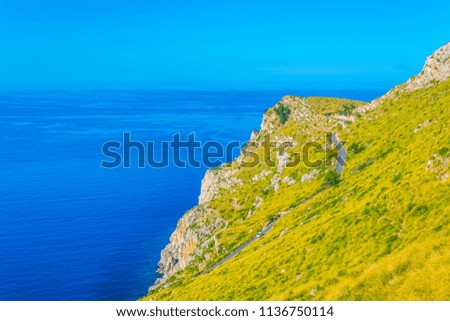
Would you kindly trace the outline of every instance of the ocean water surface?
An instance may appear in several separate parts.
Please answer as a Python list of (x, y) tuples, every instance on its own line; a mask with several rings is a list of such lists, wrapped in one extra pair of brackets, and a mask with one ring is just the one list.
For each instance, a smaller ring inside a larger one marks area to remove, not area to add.
[(177, 221), (185, 211), (196, 205), (205, 168), (178, 168), (172, 165), (164, 169), (138, 168), (135, 157), (132, 168), (105, 169), (99, 165), (104, 158), (101, 152), (102, 144), (110, 140), (122, 141), (123, 132), (130, 132), (133, 140), (162, 142), (180, 131), (182, 139), (192, 132), (202, 142), (214, 140), (224, 143), (237, 140), (243, 143), (248, 139), (253, 128), (259, 128), (263, 111), (274, 104), (285, 94), (332, 96), (359, 99), (368, 101), (381, 95), (381, 91), (162, 91), (129, 90), (125, 91), (18, 91), (0, 92), (0, 236), (0, 300), (135, 300), (144, 295), (157, 276), (155, 272), (161, 251), (167, 243)]

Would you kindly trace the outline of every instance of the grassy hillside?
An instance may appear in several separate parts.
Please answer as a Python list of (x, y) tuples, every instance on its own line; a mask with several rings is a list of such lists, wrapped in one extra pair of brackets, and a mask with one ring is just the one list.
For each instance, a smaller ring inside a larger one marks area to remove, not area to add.
[[(254, 138), (255, 146), (247, 147), (264, 159), (264, 149), (255, 143), (263, 141), (268, 132), (277, 141), (291, 141), (292, 147), (284, 149), (289, 163), (308, 141), (319, 141), (324, 149), (312, 149), (311, 159), (322, 160), (326, 154), (326, 132), (337, 133), (349, 152), (342, 180), (336, 185), (318, 194), (308, 201), (301, 202), (326, 186), (326, 176), (334, 164), (323, 162), (313, 168), (301, 163), (294, 167), (282, 167), (279, 147), (271, 147), (271, 158), (275, 160), (275, 167), (262, 163), (255, 167), (245, 167), (247, 155), (216, 171), (229, 171), (238, 181), (231, 188), (223, 189), (212, 199), (201, 207), (209, 209), (208, 215), (220, 216), (224, 223), (212, 232), (212, 241), (200, 251), (195, 252), (186, 267), (176, 273), (165, 283), (150, 292), (145, 299), (168, 300), (450, 300), (450, 276), (448, 270), (450, 263), (450, 188), (450, 131), (450, 80), (427, 88), (409, 92), (398, 91), (372, 110), (360, 116), (355, 110), (364, 103), (339, 99), (286, 97), (276, 106), (266, 112), (262, 131)], [(230, 260), (208, 272), (208, 268), (254, 235), (278, 217), (273, 229)], [(281, 107), (289, 109), (286, 121), (275, 109)]]

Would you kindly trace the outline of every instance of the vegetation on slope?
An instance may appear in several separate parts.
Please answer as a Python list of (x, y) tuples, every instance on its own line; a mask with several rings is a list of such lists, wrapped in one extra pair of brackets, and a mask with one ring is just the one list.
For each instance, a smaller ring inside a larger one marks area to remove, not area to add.
[(274, 108), (275, 113), (278, 115), (280, 123), (283, 124), (285, 124), (289, 117), (290, 113), (290, 109), (284, 105), (280, 103), (275, 107)]
[[(273, 125), (272, 137), (291, 137), (295, 146), (286, 150), (291, 159), (295, 152), (301, 152), (303, 144), (312, 140), (324, 143), (325, 131), (336, 133), (350, 147), (342, 181), (302, 204), (302, 200), (320, 190), (329, 177), (328, 170), (333, 164), (323, 162), (313, 169), (302, 163), (295, 167), (275, 168), (262, 164), (256, 167), (242, 167), (235, 161), (236, 175), (243, 184), (223, 191), (205, 206), (215, 209), (228, 223), (215, 236), (219, 245), (216, 252), (214, 243), (203, 256), (175, 275), (169, 282), (150, 292), (147, 299), (172, 300), (449, 300), (450, 230), (449, 226), (450, 208), (449, 178), (450, 140), (449, 130), (450, 80), (429, 88), (406, 93), (398, 92), (362, 117), (355, 117), (354, 122), (328, 116), (342, 114), (343, 106), (361, 106), (360, 102), (347, 102), (332, 100), (332, 105), (319, 98), (284, 97), (282, 104), (290, 108), (291, 115), (284, 125)], [(247, 240), (275, 217), (281, 217), (268, 234), (254, 242), (237, 256), (204, 275), (199, 274)], [(324, 159), (325, 148), (312, 150), (311, 158)], [(354, 116), (352, 107), (344, 109), (346, 116)], [(280, 149), (274, 148), (270, 156), (276, 159)], [(263, 158), (262, 147), (253, 149)], [(261, 204), (256, 204), (255, 195), (263, 198)], [(254, 180), (258, 175), (265, 171), (270, 174)], [(267, 110), (266, 116), (269, 121), (273, 110)], [(314, 109), (314, 113), (308, 114), (307, 109)], [(255, 141), (264, 139), (259, 135)]]

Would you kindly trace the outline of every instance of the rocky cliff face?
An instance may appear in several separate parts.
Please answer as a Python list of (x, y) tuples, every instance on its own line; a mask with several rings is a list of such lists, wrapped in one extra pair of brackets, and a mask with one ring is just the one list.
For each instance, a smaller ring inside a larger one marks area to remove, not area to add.
[[(170, 238), (170, 243), (161, 251), (161, 258), (158, 264), (159, 268), (157, 272), (163, 275), (148, 290), (154, 289), (167, 282), (171, 276), (184, 269), (198, 258), (206, 258), (219, 252), (219, 243), (215, 235), (221, 230), (227, 227), (228, 223), (224, 220), (212, 209), (207, 204), (211, 201), (220, 193), (221, 189), (231, 190), (235, 187), (244, 184), (241, 180), (236, 177), (237, 169), (232, 167), (227, 164), (223, 164), (220, 168), (207, 170), (202, 181), (198, 205), (184, 214), (179, 221), (175, 230)], [(253, 131), (250, 138), (250, 142), (257, 140), (261, 132), (270, 132), (273, 127), (273, 118), (264, 113), (261, 127), (261, 131)], [(242, 160), (242, 154), (234, 161), (238, 165)], [(200, 271), (205, 267), (200, 261), (197, 265)], [(208, 247), (208, 251), (204, 250)]]
[[(213, 251), (218, 252), (218, 244), (214, 234), (221, 226), (226, 227), (226, 224), (215, 211), (206, 206), (199, 205), (185, 213), (179, 221), (175, 230), (170, 238), (170, 243), (161, 251), (161, 258), (158, 264), (159, 267), (158, 272), (164, 276), (158, 279), (155, 284), (150, 289), (150, 290), (166, 282), (170, 276), (187, 267), (189, 263), (193, 262), (198, 255), (203, 255), (203, 249), (211, 245)], [(199, 263), (200, 271), (203, 264)]]
[(214, 196), (218, 194), (221, 189), (232, 189), (234, 186), (243, 184), (242, 181), (235, 177), (237, 170), (227, 166), (223, 166), (219, 169), (211, 169), (206, 172), (201, 185), (201, 192), (199, 198), (199, 204), (203, 204), (208, 202), (212, 200)]
[[(172, 275), (185, 268), (191, 263), (195, 261), (196, 257), (208, 259), (212, 255), (219, 253), (219, 243), (215, 235), (221, 230), (227, 227), (228, 223), (224, 220), (212, 209), (207, 204), (211, 201), (220, 193), (221, 189), (233, 190), (234, 187), (242, 185), (242, 181), (236, 177), (237, 169), (224, 164), (220, 168), (207, 170), (201, 184), (201, 190), (198, 200), (198, 205), (184, 214), (179, 221), (175, 230), (170, 238), (170, 243), (161, 251), (161, 258), (158, 264), (159, 268), (157, 272), (163, 275), (148, 289), (151, 290), (167, 282)], [(259, 135), (259, 131), (253, 131), (250, 138), (250, 141), (256, 140)], [(200, 271), (204, 268), (204, 263), (199, 262), (197, 265)], [(239, 163), (242, 159), (242, 154), (234, 162)], [(262, 123), (268, 123), (265, 115)], [(204, 250), (208, 247), (208, 251)]]
[(431, 55), (427, 58), (425, 64), (420, 73), (416, 76), (410, 78), (404, 86), (404, 90), (409, 91), (430, 87), (432, 85), (437, 82), (442, 82), (447, 80), (450, 76), (450, 42), (437, 50)]
[(376, 99), (364, 106), (358, 108), (356, 111), (361, 114), (366, 112), (366, 111), (374, 109), (387, 99), (391, 99), (395, 98), (395, 95), (401, 92), (408, 92), (430, 87), (434, 84), (445, 81), (450, 78), (450, 42), (449, 42), (437, 50), (427, 58), (424, 66), (419, 74), (411, 77), (409, 79), (406, 83), (396, 86), (381, 97)]

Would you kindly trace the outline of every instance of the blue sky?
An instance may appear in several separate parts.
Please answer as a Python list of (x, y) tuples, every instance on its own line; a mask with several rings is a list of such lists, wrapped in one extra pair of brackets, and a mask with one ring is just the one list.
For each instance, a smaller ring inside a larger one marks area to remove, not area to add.
[(450, 1), (391, 1), (380, 0), (370, 4), (365, 1), (236, 1), (174, 1), (138, 0), (134, 1), (104, 0), (0, 0), (0, 89), (49, 88), (84, 89), (88, 88), (213, 89), (294, 89), (298, 88), (345, 89), (389, 88), (419, 71), (426, 57), (450, 39)]

